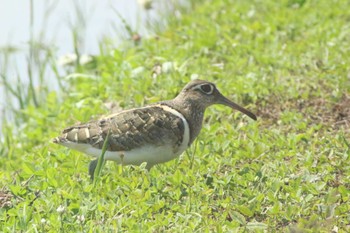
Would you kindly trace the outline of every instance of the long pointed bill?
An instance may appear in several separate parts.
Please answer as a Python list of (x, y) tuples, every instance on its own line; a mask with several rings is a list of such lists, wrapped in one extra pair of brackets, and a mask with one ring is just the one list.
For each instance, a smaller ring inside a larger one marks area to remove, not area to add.
[(218, 102), (220, 104), (222, 104), (237, 110), (245, 114), (254, 120), (258, 120), (257, 119), (256, 115), (244, 108), (231, 101), (225, 97), (221, 95), (221, 97)]

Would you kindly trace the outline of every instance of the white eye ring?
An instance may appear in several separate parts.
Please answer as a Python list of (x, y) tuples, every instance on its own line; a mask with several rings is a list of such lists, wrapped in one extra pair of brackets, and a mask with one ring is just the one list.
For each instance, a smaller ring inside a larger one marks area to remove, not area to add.
[(204, 93), (209, 95), (213, 93), (214, 89), (213, 85), (209, 84), (203, 84), (199, 86), (199, 89)]

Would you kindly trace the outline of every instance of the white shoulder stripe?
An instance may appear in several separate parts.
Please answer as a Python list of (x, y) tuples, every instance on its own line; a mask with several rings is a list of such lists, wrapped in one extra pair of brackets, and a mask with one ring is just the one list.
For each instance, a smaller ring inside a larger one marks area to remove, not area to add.
[(170, 107), (165, 105), (160, 105), (161, 104), (157, 105), (153, 105), (162, 108), (163, 110), (171, 113), (179, 117), (182, 121), (184, 125), (184, 131), (183, 140), (181, 145), (179, 149), (179, 151), (183, 152), (188, 146), (190, 138), (190, 134), (189, 127), (188, 123), (185, 117), (178, 111)]

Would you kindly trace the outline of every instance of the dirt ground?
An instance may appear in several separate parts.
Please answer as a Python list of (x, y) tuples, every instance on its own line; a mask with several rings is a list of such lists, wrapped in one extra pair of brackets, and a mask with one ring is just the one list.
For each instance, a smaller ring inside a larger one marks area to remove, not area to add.
[(307, 120), (309, 124), (322, 124), (330, 127), (334, 130), (343, 130), (346, 132), (350, 132), (350, 95), (345, 94), (336, 102), (331, 102), (321, 98), (316, 98), (305, 100), (292, 100), (284, 101), (280, 100), (277, 96), (272, 96), (265, 100), (257, 104), (258, 107), (257, 112), (258, 117), (273, 123), (277, 123), (280, 118), (281, 113), (285, 111), (297, 111), (301, 113)]

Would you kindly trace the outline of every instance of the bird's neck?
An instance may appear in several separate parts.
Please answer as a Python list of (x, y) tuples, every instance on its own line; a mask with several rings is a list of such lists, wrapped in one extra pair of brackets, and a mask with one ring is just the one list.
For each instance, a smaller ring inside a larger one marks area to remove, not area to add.
[(199, 104), (196, 104), (196, 102), (189, 99), (183, 98), (178, 98), (178, 97), (172, 100), (161, 102), (173, 108), (182, 114), (186, 119), (188, 123), (190, 130), (190, 135), (189, 146), (193, 142), (200, 132), (202, 127), (203, 118), (205, 110), (205, 108)]

